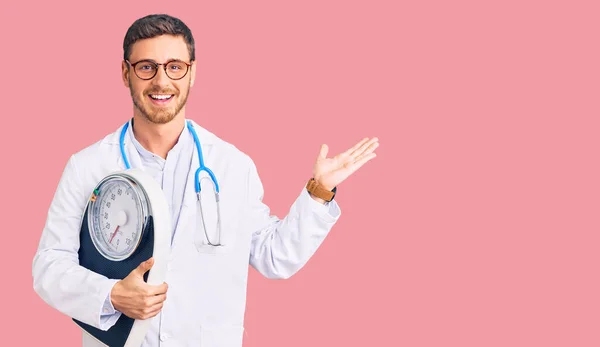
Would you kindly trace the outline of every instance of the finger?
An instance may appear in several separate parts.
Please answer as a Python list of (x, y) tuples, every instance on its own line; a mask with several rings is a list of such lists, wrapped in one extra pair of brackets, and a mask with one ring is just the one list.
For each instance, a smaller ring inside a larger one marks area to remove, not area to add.
[(151, 296), (158, 295), (159, 295), (167, 293), (168, 289), (168, 284), (166, 283), (162, 283), (164, 284), (156, 285), (157, 286), (148, 285), (148, 295), (153, 295)]
[(322, 144), (319, 155), (320, 158), (325, 159), (327, 155), (328, 151), (328, 146), (326, 144)]
[(164, 294), (160, 294), (152, 296), (147, 299), (146, 298), (145, 304), (148, 306), (153, 306), (157, 304), (161, 303), (165, 301), (167, 296), (166, 293)]
[(148, 319), (151, 318), (155, 316), (161, 311), (163, 307), (163, 303), (161, 302), (145, 310), (144, 311), (144, 315), (146, 318), (144, 319)]
[(134, 271), (137, 275), (141, 277), (149, 270), (150, 270), (154, 263), (154, 261), (153, 257), (152, 257), (147, 260), (141, 263), (138, 266)]
[(355, 160), (359, 158), (358, 157), (362, 157), (363, 156), (371, 153), (379, 146), (379, 142), (373, 142), (358, 156), (357, 157)]
[(349, 155), (356, 150), (361, 146), (367, 141), (368, 141), (368, 138), (364, 138), (356, 144), (354, 146), (343, 153), (345, 155)]
[(375, 143), (377, 143), (378, 139), (379, 138), (375, 137), (371, 139), (364, 143), (358, 148), (350, 154), (351, 157), (355, 157), (356, 158), (365, 152), (366, 149), (370, 146)]
[(142, 310), (139, 316), (141, 320), (149, 319), (157, 315), (163, 307), (163, 303), (161, 303), (155, 305), (151, 307), (146, 308)]
[(358, 158), (352, 163), (348, 165), (348, 168), (353, 172), (357, 170), (361, 167), (366, 163), (376, 157), (376, 153), (368, 153), (370, 154), (363, 155)]

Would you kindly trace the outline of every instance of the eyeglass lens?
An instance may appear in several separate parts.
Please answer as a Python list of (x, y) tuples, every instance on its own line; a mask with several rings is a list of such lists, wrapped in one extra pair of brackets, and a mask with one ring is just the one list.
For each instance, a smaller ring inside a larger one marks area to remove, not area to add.
[[(147, 62), (143, 61), (135, 65), (135, 73), (142, 79), (151, 79), (156, 75), (159, 65), (155, 63), (151, 62)], [(166, 64), (166, 73), (169, 78), (174, 79), (180, 79), (184, 77), (187, 73), (188, 67), (184, 62), (173, 61)]]

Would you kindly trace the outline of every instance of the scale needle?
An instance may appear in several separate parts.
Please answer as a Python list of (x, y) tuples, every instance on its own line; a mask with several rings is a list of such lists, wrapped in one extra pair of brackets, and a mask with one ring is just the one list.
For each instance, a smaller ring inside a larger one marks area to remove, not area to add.
[(118, 225), (115, 230), (109, 242), (110, 243), (112, 243), (112, 241), (114, 238), (120, 226)]

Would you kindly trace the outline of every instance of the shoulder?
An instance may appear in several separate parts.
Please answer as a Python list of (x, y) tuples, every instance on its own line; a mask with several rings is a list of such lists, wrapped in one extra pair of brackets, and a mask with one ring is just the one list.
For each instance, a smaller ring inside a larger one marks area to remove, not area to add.
[(91, 160), (98, 161), (106, 160), (107, 154), (112, 152), (119, 151), (119, 135), (124, 125), (121, 125), (114, 131), (105, 135), (105, 136), (86, 146), (76, 151), (72, 155), (72, 159), (78, 162), (87, 162)]
[(73, 172), (75, 178), (89, 190), (89, 186), (93, 185), (94, 181), (111, 172), (120, 169), (120, 165), (121, 158), (119, 142), (119, 136), (122, 125), (114, 131), (110, 133), (90, 144), (72, 153), (66, 166)]
[(247, 172), (250, 169), (254, 169), (254, 163), (250, 155), (234, 144), (224, 139), (205, 128), (192, 121), (192, 124), (197, 133), (201, 143), (212, 146), (221, 157), (226, 158), (227, 165), (234, 166), (231, 168), (242, 169)]

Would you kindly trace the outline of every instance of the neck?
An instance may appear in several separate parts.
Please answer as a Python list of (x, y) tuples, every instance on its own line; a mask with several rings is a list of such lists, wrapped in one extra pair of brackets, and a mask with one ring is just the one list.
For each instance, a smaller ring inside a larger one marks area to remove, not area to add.
[(169, 122), (165, 124), (156, 124), (149, 121), (144, 117), (134, 114), (133, 133), (138, 142), (147, 150), (165, 159), (168, 153), (175, 145), (185, 127), (185, 120), (183, 116), (179, 115)]

